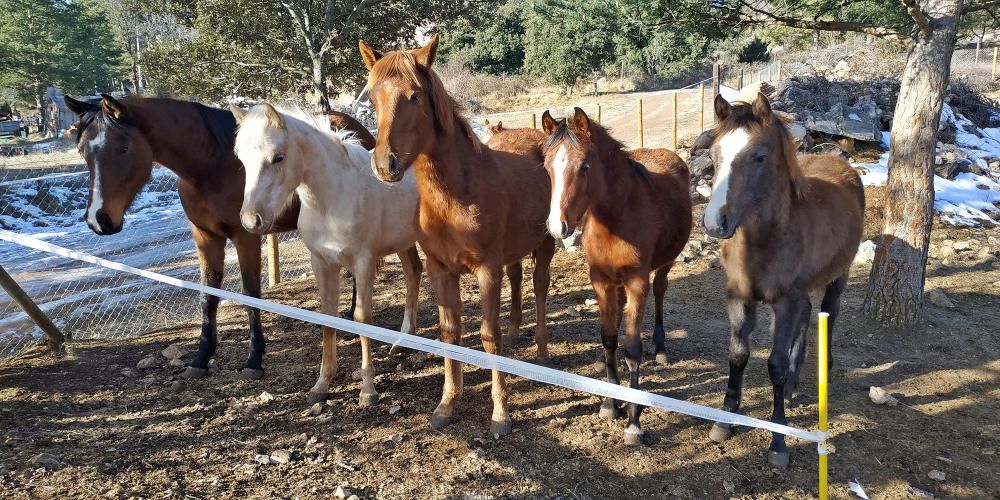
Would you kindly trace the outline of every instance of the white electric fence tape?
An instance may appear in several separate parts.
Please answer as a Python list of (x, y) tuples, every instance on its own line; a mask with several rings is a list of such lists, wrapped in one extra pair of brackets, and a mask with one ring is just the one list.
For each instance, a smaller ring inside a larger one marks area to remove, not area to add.
[(421, 337), (281, 304), (199, 284), (132, 267), (54, 245), (41, 240), (0, 229), (0, 239), (15, 243), (37, 250), (139, 276), (170, 285), (211, 295), (280, 315), (368, 337), (379, 341), (441, 356), (486, 369), (493, 369), (539, 382), (684, 414), (707, 420), (762, 429), (818, 443), (826, 438), (827, 433), (808, 431), (747, 416), (707, 407), (558, 370)]

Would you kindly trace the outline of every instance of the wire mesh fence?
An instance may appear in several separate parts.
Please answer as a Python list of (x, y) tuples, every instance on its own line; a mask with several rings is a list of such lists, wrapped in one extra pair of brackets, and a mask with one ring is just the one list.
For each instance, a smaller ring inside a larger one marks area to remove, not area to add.
[[(156, 166), (150, 181), (139, 194), (126, 215), (123, 230), (116, 235), (100, 236), (92, 232), (82, 219), (86, 209), (89, 177), (86, 165), (71, 142), (56, 140), (19, 149), (12, 155), (0, 156), (0, 228), (40, 238), (65, 247), (179, 278), (197, 281), (199, 277), (198, 261), (187, 218), (180, 204), (177, 177), (164, 167)], [(12, 243), (0, 242), (0, 262), (27, 293), (64, 333), (74, 338), (119, 338), (142, 334), (192, 320), (199, 316), (199, 303), (195, 293), (29, 250)], [(0, 290), (0, 358), (16, 355), (41, 338), (41, 332), (7, 295)], [(281, 235), (281, 275), (286, 278), (301, 276), (310, 271), (308, 255), (295, 233)], [(230, 245), (227, 249), (225, 289), (240, 291), (239, 269), (235, 251)]]

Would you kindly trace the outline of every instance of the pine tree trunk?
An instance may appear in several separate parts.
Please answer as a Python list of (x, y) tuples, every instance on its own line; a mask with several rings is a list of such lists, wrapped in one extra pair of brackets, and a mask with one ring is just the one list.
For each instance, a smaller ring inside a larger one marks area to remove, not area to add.
[(934, 183), (933, 162), (941, 113), (950, 73), (950, 64), (955, 43), (962, 0), (924, 0), (921, 6), (930, 23), (929, 34), (918, 33), (908, 55), (893, 120), (883, 232), (877, 241), (877, 249), (868, 285), (864, 309), (865, 318), (876, 325), (894, 330), (913, 330), (921, 315), (926, 262), (933, 219)]
[(310, 56), (312, 68), (312, 82), (315, 104), (317, 108), (323, 111), (330, 111), (331, 107), (329, 102), (328, 93), (325, 83), (325, 66), (321, 56), (317, 55)]

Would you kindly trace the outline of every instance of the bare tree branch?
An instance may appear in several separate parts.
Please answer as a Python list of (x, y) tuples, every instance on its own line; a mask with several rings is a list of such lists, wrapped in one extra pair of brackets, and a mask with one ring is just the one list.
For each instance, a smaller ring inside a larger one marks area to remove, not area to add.
[(343, 37), (347, 34), (357, 15), (365, 9), (373, 0), (361, 0), (346, 18), (335, 34), (332, 25), (333, 21), (331, 12), (333, 0), (328, 0), (328, 9), (327, 13), (330, 24), (324, 35), (325, 39), (319, 53), (323, 55), (336, 43), (343, 41)]
[(886, 27), (869, 25), (861, 23), (837, 21), (807, 20), (780, 15), (755, 6), (747, 0), (739, 0), (739, 5), (746, 9), (750, 13), (739, 11), (745, 22), (762, 24), (766, 23), (771, 24), (776, 23), (795, 28), (828, 31), (846, 31), (863, 33), (885, 39), (903, 46), (908, 47), (914, 43), (913, 37), (896, 30)]
[(931, 30), (929, 22), (920, 9), (915, 0), (901, 0), (901, 2), (906, 8), (908, 13), (913, 19), (919, 30), (924, 37), (930, 36)]
[[(983, 0), (978, 2), (971, 1), (963, 5), (962, 12), (963, 15), (968, 13), (992, 9), (1000, 9), (1000, 0)], [(990, 12), (992, 16), (992, 11), (990, 11)]]

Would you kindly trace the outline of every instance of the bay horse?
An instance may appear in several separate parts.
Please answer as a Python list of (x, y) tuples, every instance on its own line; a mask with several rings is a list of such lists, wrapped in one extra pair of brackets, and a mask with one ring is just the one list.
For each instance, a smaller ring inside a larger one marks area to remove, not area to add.
[[(459, 280), (461, 273), (473, 273), (479, 282), (483, 318), (479, 336), (487, 353), (502, 354), (503, 346), (498, 325), (502, 268), (532, 253), (536, 262), (533, 277), (537, 317), (535, 339), (539, 358), (547, 359), (548, 334), (545, 325), (545, 303), (549, 281), (549, 267), (554, 251), (554, 240), (546, 232), (544, 222), (547, 211), (548, 180), (540, 153), (520, 154), (484, 146), (476, 136), (455, 100), (448, 94), (432, 67), (438, 45), (437, 35), (421, 48), (380, 54), (360, 40), (359, 49), (369, 71), (368, 90), (376, 112), (379, 133), (371, 164), (380, 179), (388, 183), (400, 182), (411, 168), (415, 170), (420, 201), (416, 221), (418, 242), (425, 253), (427, 270), (438, 302), (440, 332), (445, 342), (459, 345), (463, 332)], [(461, 363), (446, 358), (443, 395), (429, 422), (435, 430), (450, 423), (456, 402), (464, 390)], [(505, 435), (511, 431), (512, 423), (507, 406), (508, 394), (505, 375), (493, 370), (491, 433)]]
[[(230, 112), (196, 103), (165, 98), (126, 97), (120, 100), (103, 93), (100, 101), (95, 103), (65, 97), (66, 105), (80, 118), (75, 141), (90, 170), (90, 178), (85, 218), (91, 230), (100, 235), (112, 235), (122, 230), (126, 211), (149, 179), (155, 161), (178, 175), (181, 204), (190, 222), (194, 241), (199, 257), (201, 283), (213, 287), (222, 286), (226, 240), (232, 241), (237, 252), (241, 273), (243, 294), (260, 297), (261, 237), (244, 230), (239, 215), (243, 196), (244, 170), (232, 152), (236, 124)], [(200, 298), (202, 317), (199, 347), (184, 375), (187, 379), (207, 376), (209, 361), (216, 351), (218, 298), (203, 293)], [(247, 378), (260, 378), (263, 374), (262, 362), (265, 346), (258, 309), (248, 308), (250, 339), (249, 355), (240, 374)], [(298, 216), (298, 200), (274, 223), (273, 232), (295, 230)], [(370, 133), (355, 121), (350, 131), (375, 143)]]
[[(642, 326), (652, 273), (652, 286), (655, 308), (653, 337), (657, 362), (666, 363), (665, 332), (663, 322), (663, 303), (668, 284), (668, 274), (689, 238), (692, 226), (692, 203), (689, 191), (689, 172), (685, 163), (674, 152), (664, 149), (638, 149), (626, 152), (623, 145), (577, 107), (572, 116), (556, 121), (547, 110), (542, 115), (543, 129), (548, 135), (545, 145), (545, 166), (551, 181), (552, 189), (546, 225), (550, 234), (559, 239), (568, 238), (578, 226), (582, 226), (582, 244), (590, 269), (590, 277), (600, 310), (600, 330), (609, 382), (619, 384), (617, 355), (619, 326), (624, 315), (626, 319), (624, 343), (630, 388), (639, 388), (639, 367), (642, 360)], [(624, 440), (627, 445), (641, 445), (644, 433), (640, 425), (641, 405), (629, 404)], [(607, 397), (601, 405), (600, 416), (613, 419), (620, 415), (617, 402)], [(622, 305), (622, 292), (627, 301)]]
[[(342, 133), (330, 130), (329, 124), (304, 113), (277, 109), (265, 103), (245, 112), (236, 107), (230, 108), (238, 124), (234, 150), (247, 172), (241, 217), (244, 228), (253, 233), (265, 234), (297, 196), (301, 203), (297, 224), (304, 243), (309, 250), (321, 297), (321, 311), (330, 314), (338, 311), (340, 292), (340, 271), (343, 266), (351, 270), (357, 285), (358, 306), (354, 315), (354, 321), (371, 323), (373, 287), (377, 264), (385, 256), (394, 252), (399, 256), (406, 284), (406, 298), (401, 332), (415, 334), (419, 287), (422, 266), (416, 247), (416, 228), (412, 221), (417, 209), (418, 197), (415, 177), (409, 174), (396, 185), (381, 183), (370, 168), (371, 156), (356, 140), (342, 138)], [(335, 330), (323, 326), (322, 358), (319, 378), (309, 393), (309, 403), (325, 401), (337, 367), (337, 339)], [(360, 406), (373, 406), (379, 397), (375, 388), (370, 339), (361, 336), (362, 360)]]
[[(828, 347), (840, 305), (840, 299), (847, 283), (850, 267), (862, 237), (864, 206), (864, 191), (859, 175), (841, 158), (823, 155), (798, 155), (784, 123), (773, 114), (767, 98), (759, 93), (753, 103), (729, 103), (719, 95), (714, 102), (717, 127), (710, 151), (717, 168), (711, 198), (704, 212), (703, 225), (709, 235), (723, 239), (720, 258), (726, 273), (726, 287), (730, 328), (729, 378), (723, 409), (734, 412), (740, 409), (744, 371), (750, 354), (749, 337), (755, 326), (757, 303), (769, 303), (775, 315), (772, 324), (773, 344), (767, 368), (773, 388), (773, 422), (785, 424), (785, 399), (790, 400), (797, 386), (805, 357), (811, 311), (810, 292), (823, 293), (821, 310), (830, 313)], [(775, 467), (786, 468), (790, 457), (782, 434), (772, 434), (768, 461)], [(710, 433), (711, 439), (720, 443), (730, 436), (730, 425), (715, 423)]]

